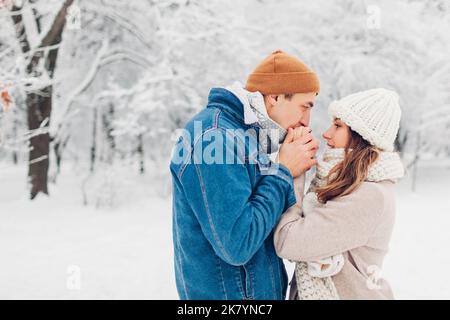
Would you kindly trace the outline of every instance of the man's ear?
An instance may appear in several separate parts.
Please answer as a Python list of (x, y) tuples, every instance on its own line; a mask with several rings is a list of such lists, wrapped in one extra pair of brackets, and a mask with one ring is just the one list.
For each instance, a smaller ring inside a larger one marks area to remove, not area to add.
[(270, 106), (274, 106), (278, 100), (279, 96), (277, 95), (267, 95), (268, 102)]

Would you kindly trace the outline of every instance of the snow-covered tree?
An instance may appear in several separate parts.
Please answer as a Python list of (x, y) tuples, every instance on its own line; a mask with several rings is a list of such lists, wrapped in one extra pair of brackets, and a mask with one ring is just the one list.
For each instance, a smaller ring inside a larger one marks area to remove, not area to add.
[[(84, 194), (89, 195), (111, 189), (110, 196), (102, 199), (102, 204), (115, 197), (113, 191), (121, 183), (110, 173), (123, 166), (143, 176), (162, 171), (167, 177), (167, 163), (173, 143), (174, 133), (196, 112), (205, 106), (210, 87), (226, 86), (237, 80), (243, 82), (258, 62), (274, 50), (281, 49), (301, 58), (317, 72), (321, 81), (321, 91), (310, 123), (318, 136), (330, 122), (326, 110), (331, 101), (359, 90), (382, 87), (396, 90), (400, 94), (403, 117), (399, 136), (396, 145), (410, 165), (426, 154), (433, 157), (449, 157), (450, 112), (450, 72), (449, 3), (445, 0), (421, 1), (417, 0), (381, 1), (349, 0), (334, 1), (278, 0), (219, 1), (183, 0), (96, 1), (28, 0), (1, 12), (0, 57), (0, 91), (6, 91), (12, 102), (8, 112), (1, 110), (1, 139), (0, 157), (20, 164), (28, 139), (30, 143), (30, 177), (37, 171), (38, 181), (32, 195), (39, 189), (43, 192), (47, 175), (54, 183), (65, 162), (75, 165), (82, 173)], [(44, 106), (49, 100), (52, 108), (37, 121), (35, 110), (37, 105)], [(86, 203), (98, 202), (86, 195)], [(34, 122), (28, 123), (30, 114)]]

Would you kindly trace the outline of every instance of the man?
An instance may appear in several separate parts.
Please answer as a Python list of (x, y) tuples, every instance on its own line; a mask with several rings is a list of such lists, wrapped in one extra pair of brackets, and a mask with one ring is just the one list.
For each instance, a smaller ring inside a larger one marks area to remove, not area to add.
[(176, 144), (170, 168), (173, 181), (173, 234), (176, 283), (180, 299), (284, 299), (287, 287), (287, 276), (282, 260), (277, 257), (273, 244), (273, 230), (282, 213), (295, 203), (293, 178), (301, 175), (316, 164), (315, 155), (319, 144), (309, 133), (296, 140), (293, 128), (309, 126), (310, 113), (319, 90), (319, 79), (303, 62), (281, 51), (276, 51), (260, 63), (248, 79), (245, 89), (238, 85), (227, 88), (215, 88), (210, 91), (208, 105), (188, 122), (181, 137)]

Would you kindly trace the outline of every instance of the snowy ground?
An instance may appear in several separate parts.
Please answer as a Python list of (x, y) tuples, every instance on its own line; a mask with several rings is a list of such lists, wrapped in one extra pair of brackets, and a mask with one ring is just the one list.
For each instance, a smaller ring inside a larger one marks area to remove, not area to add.
[[(81, 181), (75, 170), (62, 173), (58, 184), (51, 187), (51, 198), (43, 197), (34, 202), (29, 202), (24, 194), (26, 172), (22, 169), (12, 167), (0, 170), (0, 299), (51, 299), (177, 299), (172, 270), (171, 227), (171, 199), (166, 195), (167, 185), (165, 181), (135, 177), (128, 193), (116, 195), (122, 202), (114, 209), (96, 209), (92, 206), (82, 206)], [(410, 192), (410, 181), (406, 178), (399, 187), (397, 223), (390, 253), (386, 260), (383, 276), (389, 280), (398, 298), (411, 299), (450, 298), (450, 274), (446, 272), (450, 263), (450, 201), (448, 201), (450, 185), (450, 164), (437, 167), (423, 167), (419, 172), (420, 182), (416, 193)], [(158, 195), (151, 191), (157, 185)], [(124, 195), (129, 201), (123, 201)]]
[[(1, 171), (0, 218), (0, 298), (51, 299), (176, 299), (177, 295), (172, 274), (171, 224), (170, 201), (149, 191), (156, 182), (136, 179), (135, 191), (129, 196), (130, 204), (114, 209), (98, 209), (82, 206), (81, 183), (74, 173), (63, 174), (60, 178), (61, 183), (51, 188), (51, 198), (38, 198), (36, 203), (32, 203), (24, 197), (26, 171), (10, 168), (9, 172)], [(80, 290), (76, 290), (76, 277), (79, 273), (81, 286)]]
[(409, 177), (402, 181), (398, 192), (397, 215), (396, 224), (390, 251), (385, 263), (383, 276), (389, 280), (398, 298), (411, 299), (450, 299), (450, 275), (447, 271), (450, 263), (450, 162), (436, 166), (423, 165), (418, 172), (418, 183), (416, 192), (412, 193), (410, 188), (411, 184)]

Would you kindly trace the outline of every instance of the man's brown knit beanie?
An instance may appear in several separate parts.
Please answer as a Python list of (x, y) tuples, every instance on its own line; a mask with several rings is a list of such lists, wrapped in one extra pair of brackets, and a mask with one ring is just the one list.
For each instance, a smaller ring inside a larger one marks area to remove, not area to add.
[(317, 75), (302, 62), (298, 59), (285, 53), (281, 50), (277, 50), (261, 62), (249, 76), (246, 85), (246, 90), (251, 92), (260, 91), (263, 95), (272, 94), (289, 94), (314, 92), (318, 93), (320, 89), (320, 84)]

